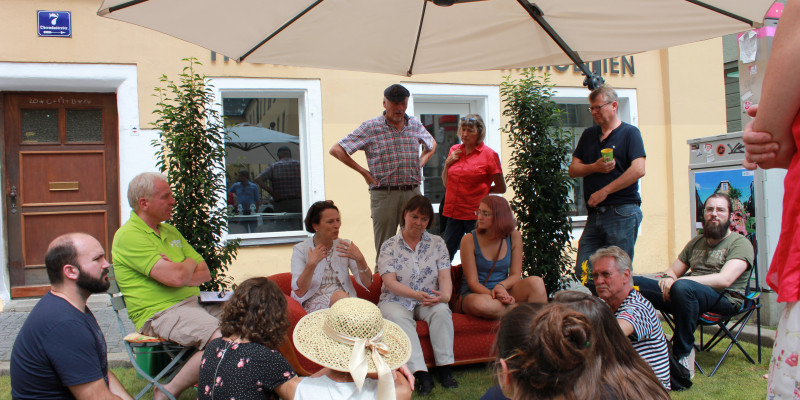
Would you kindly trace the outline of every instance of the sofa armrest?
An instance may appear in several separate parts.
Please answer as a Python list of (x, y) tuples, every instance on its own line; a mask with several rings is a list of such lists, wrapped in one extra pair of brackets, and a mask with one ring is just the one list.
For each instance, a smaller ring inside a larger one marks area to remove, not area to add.
[(291, 273), (286, 272), (284, 273), (280, 273), (269, 276), (267, 278), (273, 281), (278, 285), (281, 290), (285, 295), (290, 296), (291, 292)]
[(463, 269), (460, 263), (459, 265), (452, 265), (450, 271), (451, 269), (451, 278), (453, 290), (453, 294), (460, 293), (463, 280)]
[(368, 286), (368, 290), (366, 290), (357, 283), (352, 275), (350, 277), (356, 292), (357, 297), (370, 301), (377, 305), (380, 297), (382, 285), (382, 280), (380, 275), (377, 272), (373, 274), (372, 284)]
[(297, 324), (307, 313), (300, 304), (289, 296), (285, 295), (287, 302), (288, 315), (290, 327), (287, 333), (287, 338), (279, 349), (282, 354), (299, 375), (307, 376), (312, 374), (322, 368), (320, 366), (306, 358), (295, 349), (292, 338), (294, 330)]
[(299, 303), (291, 297), (291, 273), (286, 272), (269, 276), (268, 279), (273, 280), (279, 287), (285, 296), (287, 303), (287, 311), (290, 327), (287, 333), (287, 338), (278, 349), (284, 357), (292, 366), (299, 375), (307, 376), (312, 374), (322, 368), (297, 352), (293, 344), (292, 338), (295, 326), (307, 313)]

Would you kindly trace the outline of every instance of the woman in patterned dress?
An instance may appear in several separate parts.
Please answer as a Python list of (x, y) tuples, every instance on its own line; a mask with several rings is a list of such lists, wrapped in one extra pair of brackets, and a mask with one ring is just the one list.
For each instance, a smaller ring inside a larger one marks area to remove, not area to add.
[(198, 400), (229, 399), (271, 399), (276, 398), (291, 399), (300, 380), (291, 366), (277, 349), (286, 337), (290, 325), (285, 297), (277, 285), (265, 277), (257, 277), (246, 280), (238, 286), (232, 297), (224, 306), (220, 321), (220, 330), (222, 337), (211, 340), (204, 350), (199, 373)]
[(308, 313), (322, 309), (328, 308), (341, 298), (357, 296), (350, 277), (351, 272), (357, 283), (366, 289), (372, 282), (372, 272), (359, 248), (352, 241), (338, 238), (341, 221), (338, 209), (331, 200), (315, 202), (309, 209), (304, 222), (307, 231), (315, 234), (310, 238), (295, 245), (291, 261), (292, 283), (292, 297), (299, 302)]

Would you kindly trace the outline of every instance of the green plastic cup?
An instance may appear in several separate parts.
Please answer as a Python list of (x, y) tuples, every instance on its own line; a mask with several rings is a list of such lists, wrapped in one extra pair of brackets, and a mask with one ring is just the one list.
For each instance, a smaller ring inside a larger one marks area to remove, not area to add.
[(613, 149), (611, 148), (606, 148), (601, 150), (601, 154), (605, 162), (611, 162), (613, 159)]

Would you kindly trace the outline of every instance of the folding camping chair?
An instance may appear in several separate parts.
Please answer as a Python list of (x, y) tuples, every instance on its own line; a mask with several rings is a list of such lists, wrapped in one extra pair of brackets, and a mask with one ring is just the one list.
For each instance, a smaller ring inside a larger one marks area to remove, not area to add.
[[(134, 398), (138, 400), (153, 387), (157, 387), (172, 400), (176, 398), (165, 390), (161, 383), (170, 381), (196, 350), (192, 347), (185, 347), (179, 344), (160, 338), (155, 338), (126, 331), (120, 312), (126, 310), (126, 304), (115, 278), (113, 265), (109, 270), (110, 286), (108, 291), (113, 309), (115, 313), (119, 328), (124, 338), (124, 344), (133, 367), (148, 383)], [(164, 354), (171, 361), (154, 376), (144, 370), (136, 361), (136, 356), (146, 354), (150, 356)]]
[[(761, 364), (761, 336), (760, 313), (761, 308), (760, 299), (761, 290), (757, 266), (757, 262), (754, 261), (744, 293), (728, 289), (724, 291), (743, 300), (742, 306), (735, 313), (724, 315), (708, 312), (701, 314), (698, 320), (698, 325), (700, 329), (700, 343), (695, 345), (696, 351), (710, 351), (721, 341), (726, 338), (730, 339), (730, 343), (710, 374), (706, 374), (696, 359), (695, 364), (701, 373), (709, 377), (713, 376), (719, 368), (734, 345), (736, 345), (751, 363), (756, 363), (739, 342), (739, 337), (755, 311), (756, 317), (758, 364)], [(673, 331), (675, 325), (672, 316), (666, 312), (662, 312), (662, 316)], [(704, 331), (706, 327), (717, 327), (716, 331), (707, 341), (704, 337)]]

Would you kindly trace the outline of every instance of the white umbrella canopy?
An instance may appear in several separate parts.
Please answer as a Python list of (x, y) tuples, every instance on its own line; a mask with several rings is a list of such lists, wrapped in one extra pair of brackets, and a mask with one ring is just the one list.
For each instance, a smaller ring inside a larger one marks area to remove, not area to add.
[(263, 127), (244, 124), (239, 124), (225, 128), (231, 138), (226, 142), (231, 143), (292, 143), (299, 144), (299, 137)]
[(278, 160), (278, 150), (282, 147), (287, 147), (291, 151), (293, 155), (299, 155), (299, 137), (259, 126), (255, 126), (243, 124), (233, 126), (225, 128), (231, 137), (225, 143), (228, 148), (228, 156), (229, 160), (234, 160), (238, 163), (257, 164), (271, 164)]
[(517, 68), (586, 62), (689, 43), (743, 31), (760, 25), (773, 0), (646, 0), (540, 0), (533, 2), (546, 22), (574, 54), (566, 54), (531, 15), (536, 13), (527, 0), (458, 0), (450, 7), (438, 6), (427, 0), (103, 0), (98, 15), (143, 26), (204, 47), (239, 61), (406, 75), (429, 73)]

